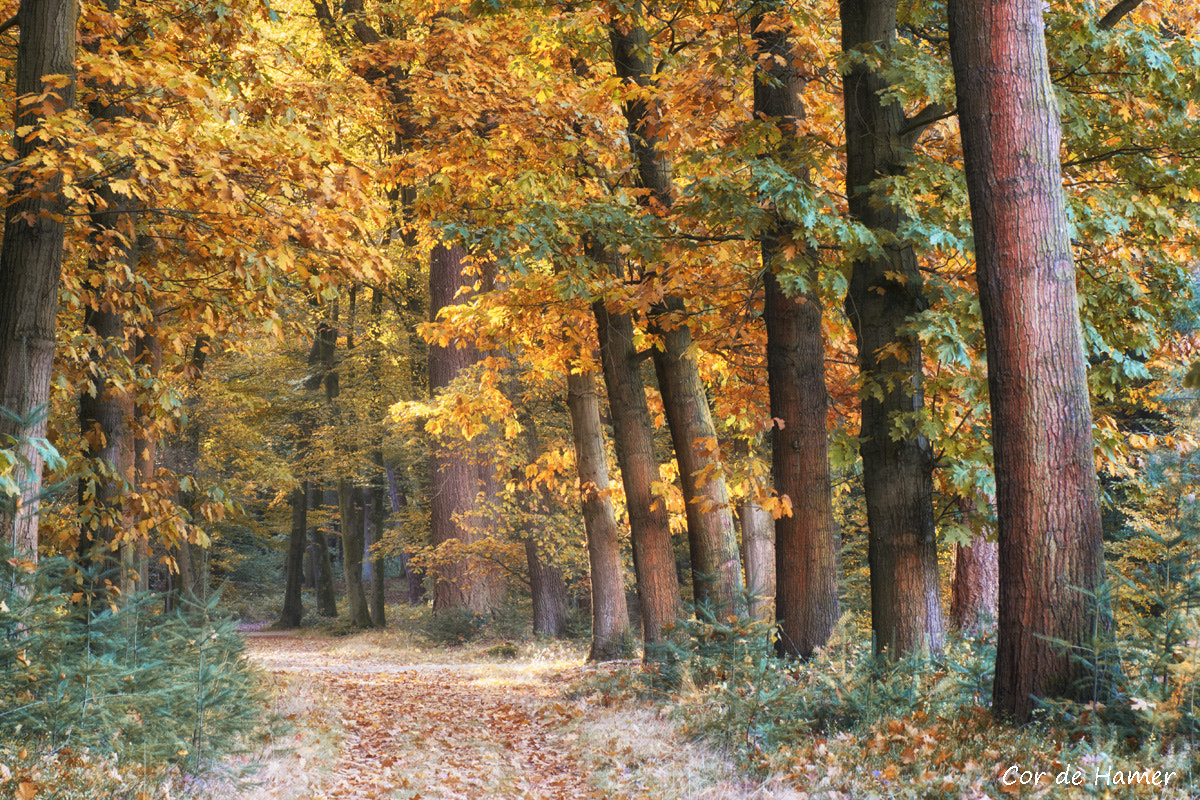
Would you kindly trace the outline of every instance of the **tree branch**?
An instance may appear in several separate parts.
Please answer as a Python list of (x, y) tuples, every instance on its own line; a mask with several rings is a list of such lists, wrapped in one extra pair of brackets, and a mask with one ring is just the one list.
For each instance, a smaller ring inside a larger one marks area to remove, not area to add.
[(15, 15), (0, 23), (0, 34), (1, 34), (17, 26), (18, 22), (18, 17)]
[(924, 107), (917, 114), (910, 118), (906, 118), (903, 126), (899, 133), (902, 145), (905, 150), (911, 150), (928, 127), (941, 120), (951, 117), (956, 113), (956, 109), (949, 108), (940, 102), (935, 102)]
[(1111, 30), (1126, 16), (1138, 7), (1144, 0), (1122, 0), (1102, 17), (1097, 26), (1102, 30)]

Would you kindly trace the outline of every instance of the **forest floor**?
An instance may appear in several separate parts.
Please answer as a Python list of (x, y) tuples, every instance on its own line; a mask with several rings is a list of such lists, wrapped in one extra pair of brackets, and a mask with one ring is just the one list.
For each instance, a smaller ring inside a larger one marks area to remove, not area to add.
[(560, 645), (523, 645), (512, 659), (495, 658), (481, 648), (419, 648), (386, 632), (334, 638), (248, 631), (248, 654), (274, 678), (276, 713), (288, 722), (287, 734), (273, 738), (252, 760), (259, 766), (239, 796), (245, 800), (281, 800), (285, 798), (620, 798), (783, 798), (796, 794), (743, 779), (726, 759), (680, 736), (672, 723), (652, 710), (573, 696), (569, 688), (604, 668), (582, 664), (582, 653)]

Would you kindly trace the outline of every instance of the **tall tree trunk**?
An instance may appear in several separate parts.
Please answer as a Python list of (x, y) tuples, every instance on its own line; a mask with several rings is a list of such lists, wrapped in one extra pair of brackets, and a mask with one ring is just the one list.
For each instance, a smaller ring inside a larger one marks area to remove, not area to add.
[(663, 499), (654, 497), (653, 486), (662, 481), (654, 449), (653, 430), (640, 369), (640, 361), (633, 340), (633, 320), (628, 313), (611, 314), (601, 300), (593, 304), (619, 468), (625, 493), (631, 534), (634, 565), (644, 639), (648, 649), (662, 642), (678, 619), (680, 602), (678, 580), (667, 512)]
[(381, 471), (376, 475), (373, 485), (370, 489), (369, 518), (370, 537), (369, 542), (371, 586), (369, 604), (372, 621), (375, 627), (386, 628), (386, 583), (385, 560), (379, 546), (382, 541), (385, 527), (384, 498), (385, 487), (383, 483), (382, 466), (380, 462)]
[(303, 560), (308, 531), (307, 526), (307, 505), (308, 485), (306, 480), (294, 488), (291, 495), (292, 519), (288, 550), (285, 565), (285, 593), (280, 616), (274, 627), (278, 629), (292, 629), (300, 627), (303, 614), (302, 594), (303, 584)]
[[(771, 415), (776, 421), (772, 431), (772, 470), (776, 490), (790, 499), (792, 512), (775, 522), (775, 598), (778, 629), (777, 649), (780, 654), (806, 658), (827, 642), (838, 619), (838, 544), (832, 508), (827, 425), (828, 402), (824, 368), (823, 313), (816, 256), (803, 245), (806, 236), (790, 222), (781, 218), (760, 238), (765, 287), (764, 319), (767, 333), (767, 367)], [(758, 52), (754, 93), (755, 116), (776, 121), (781, 137), (773, 155), (796, 172), (798, 180), (808, 183), (808, 169), (788, 163), (797, 157), (798, 126), (805, 113), (800, 97), (803, 89), (786, 25), (760, 14), (751, 23)], [(784, 246), (800, 248), (798, 269), (807, 291), (785, 292), (780, 276), (792, 274), (784, 262)]]
[(372, 621), (363, 583), (364, 531), (362, 520), (362, 490), (347, 479), (341, 478), (338, 485), (339, 514), (343, 549), (343, 569), (346, 588), (346, 598), (350, 624), (355, 627), (372, 627)]
[[(37, 559), (39, 507), (42, 488), (43, 458), (34, 441), (45, 437), (65, 228), (60, 173), (44, 179), (17, 170), (5, 214), (5, 226), (0, 252), (0, 410), (0, 440), (12, 437), (19, 460), (13, 475), (21, 490), (15, 509), (0, 509), (0, 540), (12, 545), (21, 559)], [(21, 0), (17, 13), (19, 36), (16, 58), (15, 96), (47, 96), (48, 102), (18, 106), (14, 144), (17, 165), (37, 162), (39, 152), (59, 146), (35, 134), (47, 113), (54, 116), (71, 107), (75, 100), (75, 50), (78, 3), (74, 0)], [(50, 87), (47, 76), (68, 76), (65, 87)], [(34, 133), (21, 130), (32, 126)]]
[(561, 569), (546, 562), (536, 541), (531, 538), (525, 538), (524, 545), (530, 577), (533, 617), (533, 630), (535, 634), (557, 637), (564, 635), (567, 619), (567, 591)]
[(979, 538), (966, 545), (958, 543), (955, 547), (954, 571), (951, 587), (950, 617), (953, 625), (960, 631), (974, 633), (994, 627), (998, 611), (999, 554), (998, 543)]
[(569, 373), (567, 402), (571, 418), (573, 438), (588, 553), (591, 591), (592, 635), (588, 660), (601, 661), (627, 656), (632, 636), (625, 593), (619, 531), (609, 495), (610, 487), (605, 444), (594, 372), (581, 374)]
[(777, 592), (776, 526), (773, 517), (751, 496), (743, 501), (739, 510), (739, 521), (742, 537), (743, 558), (750, 616), (753, 620), (771, 620)]
[[(318, 614), (324, 617), (336, 617), (338, 612), (333, 578), (330, 552), (326, 532), (319, 523), (311, 525), (311, 536), (315, 551), (317, 586), (316, 594), (317, 598)], [(319, 511), (324, 505), (324, 491), (318, 484), (310, 487), (310, 498), (309, 507), (314, 511)]]
[[(872, 626), (877, 653), (896, 658), (926, 648), (939, 649), (944, 637), (932, 495), (932, 457), (928, 440), (921, 436), (894, 437), (897, 416), (919, 412), (924, 405), (921, 343), (905, 326), (926, 304), (916, 256), (910, 246), (885, 243), (879, 256), (861, 258), (854, 263), (845, 307), (857, 338), (859, 366), (863, 378), (860, 447), (869, 531), (868, 553), (871, 575)], [(871, 191), (872, 182), (901, 172), (911, 146), (908, 121), (898, 100), (883, 96), (889, 86), (885, 75), (869, 66), (878, 58), (874, 48), (891, 51), (896, 33), (896, 0), (840, 0), (843, 50), (854, 58), (843, 82), (847, 146), (847, 190), (851, 215), (869, 229), (886, 237), (896, 235), (904, 218), (900, 210)], [(852, 56), (866, 50), (868, 56)]]
[(185, 369), (192, 391), (187, 401), (187, 422), (182, 432), (177, 468), (180, 473), (191, 476), (193, 488), (179, 492), (179, 504), (187, 513), (190, 524), (183, 538), (177, 543), (174, 556), (179, 573), (179, 585), (170, 606), (183, 608), (207, 601), (207, 560), (204, 547), (192, 543), (193, 534), (190, 530), (199, 516), (200, 501), (196, 490), (201, 448), (201, 433), (196, 410), (196, 385), (203, 374), (212, 345), (208, 335), (200, 335), (195, 342), (190, 360)]
[[(470, 545), (483, 537), (477, 526), (464, 524), (474, 513), (481, 470), (470, 458), (468, 447), (461, 444), (457, 448), (436, 447), (431, 455), (431, 526), (432, 542), (435, 547), (456, 539)], [(461, 558), (439, 565), (435, 571), (433, 608), (435, 612), (451, 609), (467, 609), (476, 613), (491, 613), (499, 604), (502, 586), (498, 576), (475, 559)], [(455, 303), (458, 290), (468, 284), (463, 272), (463, 263), (467, 255), (461, 246), (439, 244), (432, 250), (430, 274), (430, 317), (435, 320), (440, 309)], [(478, 353), (473, 347), (459, 348), (452, 344), (447, 347), (431, 345), (429, 351), (429, 373), (430, 391), (434, 394), (449, 385), (460, 371), (478, 360)]]
[[(134, 411), (135, 436), (134, 443), (134, 473), (137, 492), (144, 497), (153, 496), (158, 490), (155, 473), (158, 441), (157, 425), (146, 402), (136, 404)], [(162, 361), (162, 348), (157, 329), (159, 311), (156, 309), (153, 323), (144, 325), (142, 330), (134, 339), (131, 359), (137, 368), (150, 378), (157, 379), (161, 371)], [(150, 551), (149, 532), (142, 527), (137, 535), (135, 565), (137, 576), (136, 590), (143, 591), (149, 590)], [(143, 261), (152, 250), (148, 237), (144, 237), (138, 252)]]
[(951, 43), (975, 243), (978, 281), (986, 341), (997, 491), (1000, 584), (998, 646), (992, 710), (999, 716), (1027, 720), (1038, 698), (1057, 697), (1103, 700), (1107, 697), (1108, 667), (1077, 656), (1088, 653), (1111, 624), (1100, 594), (1104, 581), (1103, 546), (1089, 395), (1060, 162), (1061, 127), (1047, 62), (1041, 3), (1035, 0), (997, 0), (983, 4), (954, 0), (949, 3)]
[[(718, 619), (745, 615), (746, 609), (738, 544), (722, 464), (712, 455), (717, 438), (706, 394), (692, 350), (692, 338), (681, 299), (668, 296), (652, 310), (653, 329), (660, 335), (663, 347), (653, 351), (655, 368), (679, 468), (687, 520), (694, 595), (697, 606), (705, 608)], [(639, 186), (649, 190), (655, 204), (666, 209), (672, 205), (674, 192), (669, 159), (662, 151), (652, 121), (660, 114), (654, 102), (639, 96), (623, 103), (629, 146), (635, 159)], [(648, 88), (654, 71), (648, 34), (641, 24), (639, 7), (630, 22), (613, 21), (609, 29), (616, 75), (628, 84)]]

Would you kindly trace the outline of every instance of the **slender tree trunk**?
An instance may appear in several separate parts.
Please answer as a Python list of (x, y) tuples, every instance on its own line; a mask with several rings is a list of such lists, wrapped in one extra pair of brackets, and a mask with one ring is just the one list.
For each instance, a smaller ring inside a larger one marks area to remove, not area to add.
[(346, 598), (350, 624), (355, 627), (372, 627), (372, 621), (363, 583), (364, 531), (361, 517), (362, 491), (360, 487), (355, 487), (347, 478), (339, 479), (338, 494), (343, 550), (343, 569), (346, 588)]
[[(0, 246), (0, 410), (0, 439), (13, 438), (19, 460), (13, 475), (21, 490), (15, 509), (0, 509), (0, 539), (12, 545), (21, 559), (36, 560), (43, 459), (33, 441), (45, 438), (65, 229), (60, 173), (44, 180), (17, 170), (6, 210), (3, 240)], [(45, 95), (49, 101), (19, 107), (14, 127), (22, 132), (14, 136), (15, 164), (35, 163), (41, 151), (59, 146), (21, 129), (41, 127), (44, 112), (54, 116), (71, 107), (75, 100), (75, 50), (78, 3), (74, 0), (21, 0), (17, 14), (19, 37), (16, 58), (16, 97)], [(68, 76), (65, 87), (51, 88), (47, 76)]]
[[(932, 504), (932, 457), (926, 437), (907, 435), (895, 438), (897, 417), (922, 411), (923, 403), (922, 347), (917, 336), (905, 329), (912, 318), (926, 307), (916, 256), (910, 246), (884, 243), (881, 254), (854, 262), (845, 306), (857, 337), (859, 365), (863, 378), (860, 445), (869, 531), (868, 555), (871, 573), (872, 626), (877, 654), (895, 657), (941, 645), (944, 634), (938, 575), (937, 545)], [(871, 182), (902, 172), (910, 145), (905, 130), (909, 127), (899, 101), (883, 96), (889, 86), (884, 74), (871, 68), (876, 47), (890, 52), (896, 32), (896, 0), (841, 0), (842, 42), (845, 53), (868, 52), (869, 62), (855, 56), (843, 82), (847, 145), (847, 189), (851, 215), (869, 229), (885, 236), (897, 235), (904, 218), (900, 210), (871, 191)]]
[(588, 660), (601, 661), (627, 656), (632, 637), (625, 593), (619, 531), (609, 495), (610, 488), (605, 444), (594, 373), (568, 374), (568, 407), (570, 412), (589, 562), (591, 591), (592, 637)]
[[(317, 596), (318, 614), (324, 617), (336, 617), (338, 612), (333, 578), (330, 552), (326, 532), (319, 523), (311, 526), (311, 535), (315, 551), (317, 579)], [(310, 500), (309, 507), (314, 511), (319, 511), (324, 505), (324, 490), (318, 485), (310, 487)]]
[(193, 488), (179, 493), (179, 505), (186, 511), (190, 522), (187, 534), (176, 544), (175, 557), (179, 572), (178, 602), (172, 604), (185, 608), (189, 605), (207, 601), (206, 560), (203, 547), (190, 541), (195, 535), (190, 531), (199, 515), (200, 501), (195, 487), (201, 452), (201, 434), (196, 407), (195, 386), (203, 375), (212, 344), (207, 335), (197, 336), (185, 373), (192, 384), (193, 394), (187, 400), (188, 412), (187, 423), (182, 432), (182, 440), (178, 457), (178, 471), (182, 474), (191, 476)]
[[(424, 578), (424, 572), (413, 565), (409, 552), (401, 552), (401, 560), (403, 565), (407, 587), (408, 602), (415, 605), (423, 602), (425, 597)], [(385, 468), (385, 472), (391, 509), (393, 514), (398, 513), (407, 506), (407, 496), (397, 477), (394, 464), (388, 463)]]
[[(157, 425), (146, 403), (142, 402), (135, 407), (134, 471), (137, 491), (144, 497), (151, 497), (158, 492), (155, 472), (157, 455), (158, 435)], [(162, 361), (162, 348), (157, 329), (158, 313), (156, 309), (153, 324), (146, 326), (134, 340), (132, 359), (136, 367), (149, 377), (157, 379), (161, 371)], [(147, 591), (150, 587), (150, 545), (148, 531), (142, 528), (137, 535), (135, 564), (137, 575), (137, 591)], [(139, 253), (144, 260), (153, 249), (148, 243), (149, 237), (145, 237), (146, 241), (139, 249)]]
[(307, 526), (307, 503), (308, 487), (307, 482), (303, 482), (293, 489), (290, 502), (292, 507), (292, 521), (285, 567), (285, 593), (280, 616), (274, 627), (278, 629), (292, 629), (300, 627), (303, 614), (302, 594), (303, 582), (303, 560), (308, 531)]
[[(780, 654), (807, 658), (827, 642), (838, 619), (838, 544), (832, 508), (827, 425), (827, 396), (818, 265), (814, 254), (804, 245), (805, 235), (782, 217), (760, 238), (765, 287), (764, 319), (767, 333), (767, 366), (771, 416), (777, 421), (772, 430), (772, 469), (776, 490), (790, 499), (792, 511), (775, 522), (775, 602), (779, 636), (776, 647)], [(800, 96), (803, 89), (786, 27), (769, 17), (757, 16), (751, 23), (758, 52), (754, 97), (755, 116), (776, 121), (781, 135), (774, 156), (785, 164), (796, 158), (798, 126), (805, 113)], [(794, 280), (798, 270), (807, 290), (784, 291), (781, 276)], [(800, 258), (794, 268), (784, 263), (784, 246), (798, 247)], [(798, 180), (808, 183), (807, 168), (794, 166)]]
[[(714, 455), (717, 438), (705, 389), (691, 351), (693, 342), (681, 298), (667, 297), (652, 310), (653, 327), (664, 345), (653, 350), (654, 364), (677, 459), (685, 503), (695, 602), (719, 619), (746, 614), (739, 548), (721, 460)], [(636, 162), (638, 183), (652, 193), (654, 203), (665, 208), (672, 204), (674, 192), (670, 164), (653, 129), (653, 120), (660, 112), (655, 103), (641, 98), (627, 100), (622, 108), (627, 122), (627, 137)], [(654, 71), (648, 35), (637, 14), (632, 21), (610, 24), (610, 39), (616, 73), (625, 83), (648, 88)]]
[(386, 628), (386, 583), (385, 560), (379, 546), (383, 539), (385, 515), (383, 502), (385, 488), (383, 484), (382, 470), (376, 477), (374, 485), (370, 488), (369, 517), (370, 536), (369, 540), (371, 587), (369, 606), (372, 620), (375, 627)]
[(1060, 162), (1061, 126), (1047, 61), (1041, 1), (997, 0), (983, 5), (953, 0), (949, 3), (951, 44), (976, 251), (977, 277), (987, 349), (996, 479), (1000, 577), (998, 646), (992, 710), (998, 715), (1021, 721), (1028, 719), (1038, 698), (1055, 697), (1106, 700), (1111, 676), (1106, 665), (1093, 663), (1091, 651), (1109, 631), (1110, 619), (1102, 595), (1104, 572), (1101, 519), (1086, 368)]
[(611, 314), (600, 300), (593, 307), (614, 434), (617, 458), (625, 491), (644, 640), (648, 647), (662, 642), (678, 620), (680, 597), (668, 516), (664, 502), (654, 496), (653, 487), (662, 481), (654, 449), (653, 430), (640, 370), (638, 354), (633, 342), (633, 323), (629, 314)]
[[(431, 512), (432, 542), (436, 547), (456, 539), (471, 545), (483, 537), (477, 526), (465, 524), (475, 512), (481, 470), (471, 459), (467, 448), (460, 443), (457, 448), (435, 447), (431, 457)], [(497, 576), (475, 559), (462, 558), (438, 565), (435, 574), (433, 607), (435, 612), (451, 609), (467, 609), (476, 613), (491, 613), (499, 604), (502, 586)], [(458, 290), (468, 284), (462, 266), (467, 254), (459, 245), (436, 245), (431, 255), (430, 282), (430, 317), (435, 320), (440, 309), (455, 303)], [(450, 384), (460, 371), (478, 360), (478, 353), (473, 347), (457, 348), (453, 343), (448, 347), (430, 345), (429, 370), (430, 391), (435, 394)]]

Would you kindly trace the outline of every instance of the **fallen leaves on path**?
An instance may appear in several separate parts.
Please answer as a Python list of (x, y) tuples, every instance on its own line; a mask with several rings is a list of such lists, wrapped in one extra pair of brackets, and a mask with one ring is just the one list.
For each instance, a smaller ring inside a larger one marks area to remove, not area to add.
[(250, 656), (270, 672), (304, 676), (319, 683), (342, 702), (343, 738), (328, 777), (313, 796), (317, 798), (522, 798), (587, 798), (596, 796), (574, 763), (561, 737), (539, 712), (551, 695), (540, 670), (516, 663), (462, 665), (398, 664), (384, 657), (338, 652), (329, 641), (274, 635), (252, 635), (247, 637)]

